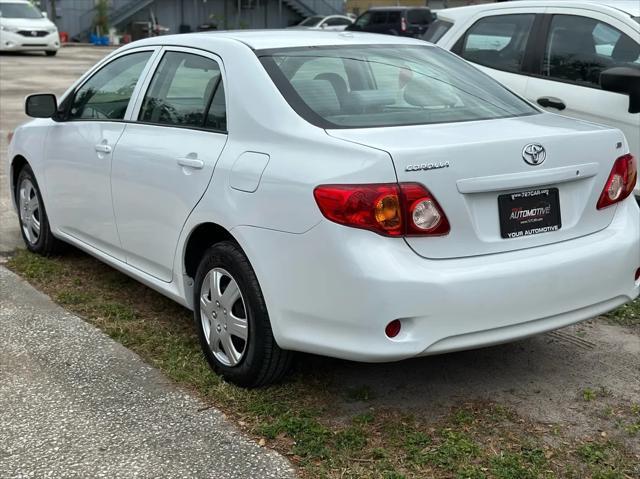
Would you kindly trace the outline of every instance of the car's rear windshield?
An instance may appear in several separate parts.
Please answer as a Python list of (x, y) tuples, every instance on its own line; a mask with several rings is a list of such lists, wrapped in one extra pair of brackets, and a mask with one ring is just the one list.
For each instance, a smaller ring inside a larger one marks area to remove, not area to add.
[(33, 6), (31, 4), (23, 3), (10, 3), (0, 2), (0, 16), (4, 18), (33, 19), (37, 19), (42, 18), (42, 14)]
[(438, 19), (431, 24), (421, 39), (433, 43), (437, 43), (444, 35), (453, 25), (453, 23), (443, 20)]
[(433, 46), (392, 45), (350, 46), (290, 48), (257, 52), (263, 65), (280, 91), (295, 111), (312, 124), (325, 128), (357, 128), (457, 122), (520, 116), (538, 113), (536, 109), (489, 77), (452, 54)]

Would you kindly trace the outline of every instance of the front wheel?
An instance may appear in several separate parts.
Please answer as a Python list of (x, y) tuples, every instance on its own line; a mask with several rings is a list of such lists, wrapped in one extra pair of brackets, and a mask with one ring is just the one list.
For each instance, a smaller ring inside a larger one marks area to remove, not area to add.
[(227, 380), (240, 386), (252, 388), (266, 386), (278, 381), (289, 371), (293, 353), (281, 349), (275, 342), (265, 302), (255, 274), (248, 260), (238, 245), (232, 242), (221, 242), (208, 249), (200, 263), (196, 276), (194, 291), (194, 317), (204, 355), (213, 369)]
[(23, 167), (18, 176), (16, 183), (15, 197), (18, 208), (19, 218), (22, 236), (27, 248), (31, 251), (46, 256), (60, 252), (62, 248), (62, 243), (54, 237), (51, 231), (47, 215), (41, 193), (37, 182), (31, 169), (28, 165)]
[(56, 56), (57, 54), (57, 50), (48, 50), (44, 53), (48, 56)]

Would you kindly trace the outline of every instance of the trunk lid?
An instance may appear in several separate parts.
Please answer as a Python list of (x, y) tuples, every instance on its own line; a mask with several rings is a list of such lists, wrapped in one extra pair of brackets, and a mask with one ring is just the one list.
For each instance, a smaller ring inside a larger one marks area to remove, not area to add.
[[(616, 206), (598, 212), (596, 205), (616, 159), (626, 153), (624, 137), (618, 130), (551, 114), (538, 114), (524, 117), (457, 123), (383, 128), (326, 130), (330, 136), (384, 150), (390, 155), (395, 167), (398, 181), (422, 183), (434, 195), (448, 217), (451, 227), (449, 235), (441, 237), (406, 237), (407, 244), (421, 257), (436, 259), (463, 257), (511, 251), (564, 241), (594, 233), (607, 227), (612, 222)], [(508, 201), (512, 194), (539, 190), (555, 196), (555, 188), (559, 197), (560, 228), (543, 233), (504, 238), (500, 216), (535, 214), (535, 203), (525, 203), (525, 212), (519, 211), (522, 199)], [(544, 162), (535, 166), (524, 160), (523, 150), (528, 144), (543, 145), (546, 155)], [(503, 206), (499, 207), (500, 195), (509, 195), (502, 199)]]

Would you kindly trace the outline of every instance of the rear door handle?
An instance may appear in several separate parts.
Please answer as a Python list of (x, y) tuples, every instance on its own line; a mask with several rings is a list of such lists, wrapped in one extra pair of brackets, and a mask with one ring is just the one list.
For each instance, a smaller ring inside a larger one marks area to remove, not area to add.
[(112, 152), (112, 148), (109, 144), (102, 143), (100, 144), (95, 145), (95, 151), (99, 153), (109, 154)]
[(552, 97), (542, 97), (537, 100), (537, 103), (544, 108), (554, 108), (560, 111), (566, 109), (566, 106), (562, 100)]
[(178, 165), (195, 169), (202, 169), (204, 166), (204, 161), (200, 160), (201, 159), (193, 158), (186, 157), (184, 158), (178, 158), (177, 161)]

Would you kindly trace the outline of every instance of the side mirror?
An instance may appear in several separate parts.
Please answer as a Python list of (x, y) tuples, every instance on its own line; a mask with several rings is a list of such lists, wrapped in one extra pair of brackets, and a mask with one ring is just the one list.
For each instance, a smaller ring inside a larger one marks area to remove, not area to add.
[(600, 84), (603, 90), (629, 95), (629, 113), (640, 113), (640, 68), (626, 67), (615, 67), (602, 71), (600, 78)]
[(323, 29), (325, 29), (327, 26), (327, 24), (325, 23), (323, 23), (319, 26)]
[(41, 13), (44, 18), (48, 18), (48, 13), (44, 11), (42, 12)]
[(51, 94), (35, 94), (27, 96), (25, 103), (25, 113), (29, 116), (35, 118), (51, 118), (57, 113), (57, 101), (55, 95)]

